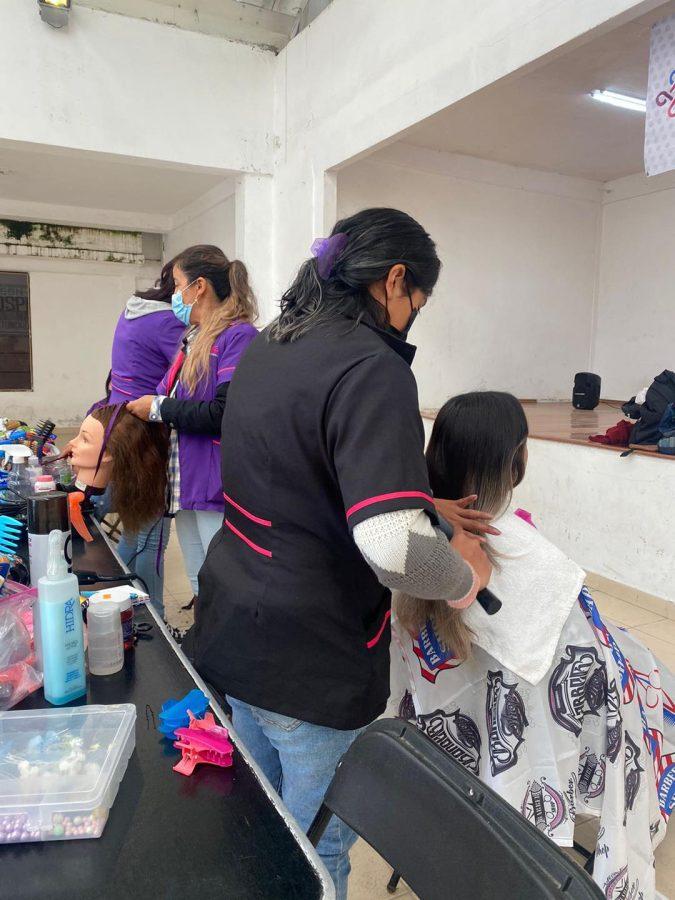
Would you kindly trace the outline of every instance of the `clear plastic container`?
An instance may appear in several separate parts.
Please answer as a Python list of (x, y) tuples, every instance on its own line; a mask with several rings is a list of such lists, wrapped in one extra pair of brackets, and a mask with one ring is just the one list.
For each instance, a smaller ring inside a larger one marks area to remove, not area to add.
[(88, 661), (90, 674), (100, 676), (113, 674), (121, 670), (124, 662), (123, 640), (121, 619), (117, 604), (110, 600), (103, 600), (89, 606), (87, 619), (88, 633)]
[(0, 715), (0, 843), (10, 843), (100, 837), (135, 745), (136, 707), (130, 704), (121, 704), (7, 712)]

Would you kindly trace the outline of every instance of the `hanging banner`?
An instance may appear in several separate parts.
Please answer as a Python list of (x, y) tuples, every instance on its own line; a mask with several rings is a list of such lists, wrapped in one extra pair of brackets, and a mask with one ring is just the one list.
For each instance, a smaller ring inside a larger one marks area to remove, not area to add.
[(659, 22), (652, 27), (651, 37), (648, 88), (646, 102), (645, 152), (645, 170), (647, 175), (651, 176), (675, 169), (675, 15)]

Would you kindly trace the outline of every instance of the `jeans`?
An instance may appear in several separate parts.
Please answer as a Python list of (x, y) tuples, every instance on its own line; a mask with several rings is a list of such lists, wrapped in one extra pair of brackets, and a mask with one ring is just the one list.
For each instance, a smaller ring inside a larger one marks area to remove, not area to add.
[[(227, 700), (232, 709), (232, 719), (235, 730), (272, 785), (281, 795), (286, 806), (304, 831), (308, 830), (322, 802), (340, 759), (363, 729), (344, 731), (316, 725), (258, 708), (228, 696)], [(333, 817), (318, 845), (318, 851), (335, 884), (337, 900), (346, 900), (348, 879), (350, 871), (349, 850), (358, 836), (337, 817)]]
[(91, 503), (93, 507), (96, 518), (101, 521), (111, 512), (111, 488), (109, 484), (103, 494), (95, 494), (91, 496)]
[[(151, 523), (151, 527), (141, 530), (137, 535), (122, 534), (117, 549), (121, 558), (131, 571), (138, 575), (146, 585), (151, 601), (162, 618), (165, 614), (163, 598), (164, 582), (164, 556), (170, 534), (171, 520), (167, 517), (162, 520)], [(102, 520), (111, 510), (111, 489), (109, 485), (103, 494), (91, 497), (97, 519)], [(158, 556), (160, 537), (162, 546)]]
[(135, 535), (122, 534), (118, 546), (118, 553), (127, 566), (145, 582), (151, 601), (161, 618), (165, 619), (164, 598), (164, 557), (170, 534), (171, 522), (170, 518), (166, 517), (154, 523), (150, 529), (141, 530)]
[(178, 538), (182, 553), (187, 576), (190, 582), (194, 595), (198, 595), (198, 573), (205, 560), (208, 547), (213, 537), (223, 524), (223, 512), (202, 510), (179, 510), (175, 517)]

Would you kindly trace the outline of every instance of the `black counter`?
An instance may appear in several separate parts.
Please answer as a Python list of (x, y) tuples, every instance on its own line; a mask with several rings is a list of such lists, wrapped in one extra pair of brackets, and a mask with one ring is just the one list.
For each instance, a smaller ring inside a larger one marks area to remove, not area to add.
[[(0, 897), (78, 900), (82, 898), (237, 898), (296, 898), (300, 900), (334, 895), (331, 882), (327, 889), (310, 861), (308, 845), (291, 830), (286, 813), (269, 794), (237, 746), (232, 769), (202, 765), (188, 778), (171, 770), (181, 754), (155, 729), (160, 708), (166, 699), (182, 697), (201, 682), (149, 609), (139, 608), (135, 622), (153, 625), (147, 638), (125, 655), (125, 668), (114, 676), (90, 677), (86, 703), (133, 703), (137, 709), (136, 746), (101, 838), (95, 839), (0, 845)], [(95, 542), (85, 546), (79, 537), (74, 540), (74, 568), (112, 575), (123, 572), (103, 538), (97, 532)], [(47, 707), (41, 690), (25, 700), (19, 708)], [(216, 713), (223, 713), (214, 701)]]

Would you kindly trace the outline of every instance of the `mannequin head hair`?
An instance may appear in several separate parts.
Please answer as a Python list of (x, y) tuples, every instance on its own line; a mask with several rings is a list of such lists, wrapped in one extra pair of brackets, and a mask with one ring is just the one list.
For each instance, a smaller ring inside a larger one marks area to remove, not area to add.
[(165, 511), (166, 495), (168, 447), (168, 433), (166, 427), (160, 424), (146, 422), (132, 415), (125, 406), (100, 406), (91, 412), (91, 416), (101, 422), (105, 431), (115, 415), (115, 420), (108, 436), (105, 451), (111, 458), (110, 482), (112, 494), (112, 507), (118, 514), (125, 531), (134, 534), (157, 521)]

